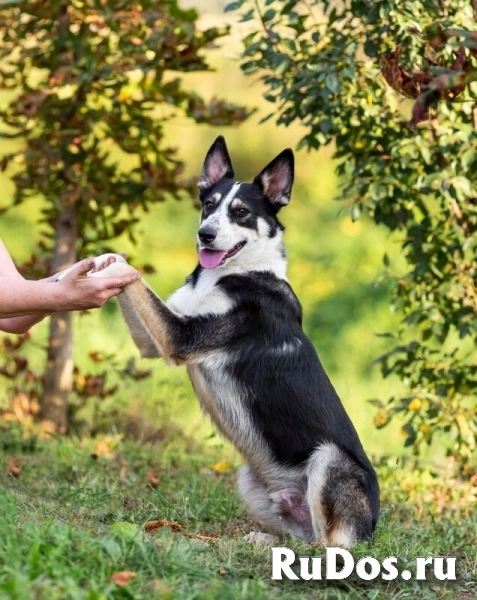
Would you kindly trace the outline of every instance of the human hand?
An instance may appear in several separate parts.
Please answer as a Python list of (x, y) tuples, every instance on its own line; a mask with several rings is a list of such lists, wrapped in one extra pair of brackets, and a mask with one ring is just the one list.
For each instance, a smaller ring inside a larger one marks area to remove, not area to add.
[[(129, 285), (141, 277), (139, 273), (127, 264), (122, 256), (116, 255), (104, 255), (95, 259), (89, 258), (81, 261), (66, 271), (62, 272), (58, 277), (57, 285), (59, 286), (58, 302), (59, 306), (54, 310), (84, 310), (103, 306), (110, 298), (117, 295), (123, 291), (124, 286)], [(117, 275), (113, 273), (108, 274), (106, 269), (116, 262), (124, 267)]]

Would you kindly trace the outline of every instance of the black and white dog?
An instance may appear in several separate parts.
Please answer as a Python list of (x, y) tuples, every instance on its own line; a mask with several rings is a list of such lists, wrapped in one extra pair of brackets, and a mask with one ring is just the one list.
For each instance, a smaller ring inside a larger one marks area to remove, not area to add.
[[(198, 185), (202, 209), (198, 240), (199, 264), (180, 289), (165, 304), (142, 279), (127, 286), (118, 299), (133, 338), (143, 357), (162, 357), (172, 365), (186, 364), (191, 381), (202, 406), (225, 437), (231, 441), (247, 460), (237, 476), (239, 493), (252, 516), (270, 531), (277, 534), (292, 533), (308, 541), (349, 548), (355, 543), (372, 538), (379, 511), (379, 488), (375, 473), (364, 451), (357, 434), (302, 327), (302, 308), (286, 278), (287, 258), (282, 242), (283, 228), (277, 218), (278, 211), (289, 202), (294, 175), (294, 160), (292, 150), (283, 150), (250, 184), (236, 181), (224, 138), (220, 136), (209, 149)], [(118, 255), (116, 262), (93, 276), (119, 275), (133, 269)]]

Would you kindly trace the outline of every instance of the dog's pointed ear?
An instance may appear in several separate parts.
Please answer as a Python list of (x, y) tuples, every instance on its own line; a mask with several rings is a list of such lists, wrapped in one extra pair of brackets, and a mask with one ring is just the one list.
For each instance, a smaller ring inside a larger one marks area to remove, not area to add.
[(268, 164), (254, 180), (254, 182), (268, 199), (278, 210), (289, 203), (294, 177), (294, 156), (291, 149), (286, 149)]
[(215, 185), (224, 177), (232, 179), (234, 177), (234, 173), (232, 165), (225, 141), (224, 136), (219, 136), (212, 145), (207, 154), (204, 163), (201, 175), (198, 182), (198, 186), (200, 190), (205, 190)]

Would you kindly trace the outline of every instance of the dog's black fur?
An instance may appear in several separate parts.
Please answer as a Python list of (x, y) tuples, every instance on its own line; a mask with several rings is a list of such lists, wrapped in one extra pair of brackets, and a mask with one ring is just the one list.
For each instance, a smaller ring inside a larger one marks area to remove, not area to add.
[[(291, 532), (307, 540), (348, 547), (372, 537), (379, 513), (379, 490), (376, 475), (364, 451), (357, 434), (319, 360), (314, 348), (302, 330), (302, 312), (300, 304), (285, 277), (286, 255), (281, 240), (283, 228), (276, 214), (290, 199), (294, 168), (292, 150), (283, 151), (249, 184), (236, 182), (224, 138), (219, 137), (208, 152), (199, 184), (202, 213), (198, 239), (200, 264), (166, 304), (141, 280), (132, 284), (118, 298), (134, 339), (144, 356), (162, 356), (171, 364), (186, 364), (199, 400), (221, 432), (232, 441), (248, 462), (239, 473), (239, 492), (252, 515), (274, 533)], [(113, 275), (132, 268), (119, 261), (97, 276)]]

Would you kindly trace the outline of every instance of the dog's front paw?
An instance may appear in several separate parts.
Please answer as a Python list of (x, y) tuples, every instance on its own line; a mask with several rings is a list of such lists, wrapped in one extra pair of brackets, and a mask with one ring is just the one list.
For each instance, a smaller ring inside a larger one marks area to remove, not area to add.
[(95, 265), (88, 273), (88, 277), (105, 278), (121, 277), (123, 275), (128, 275), (138, 272), (132, 266), (127, 263), (123, 256), (115, 254), (105, 254), (95, 258)]
[(111, 265), (115, 263), (128, 263), (123, 256), (119, 254), (109, 253), (105, 254), (101, 255), (94, 258), (94, 267), (90, 270), (88, 274), (97, 273), (107, 268)]
[(261, 532), (253, 531), (246, 535), (242, 538), (245, 542), (250, 544), (254, 544), (258, 546), (263, 547), (271, 545), (276, 545), (280, 542), (278, 536)]

